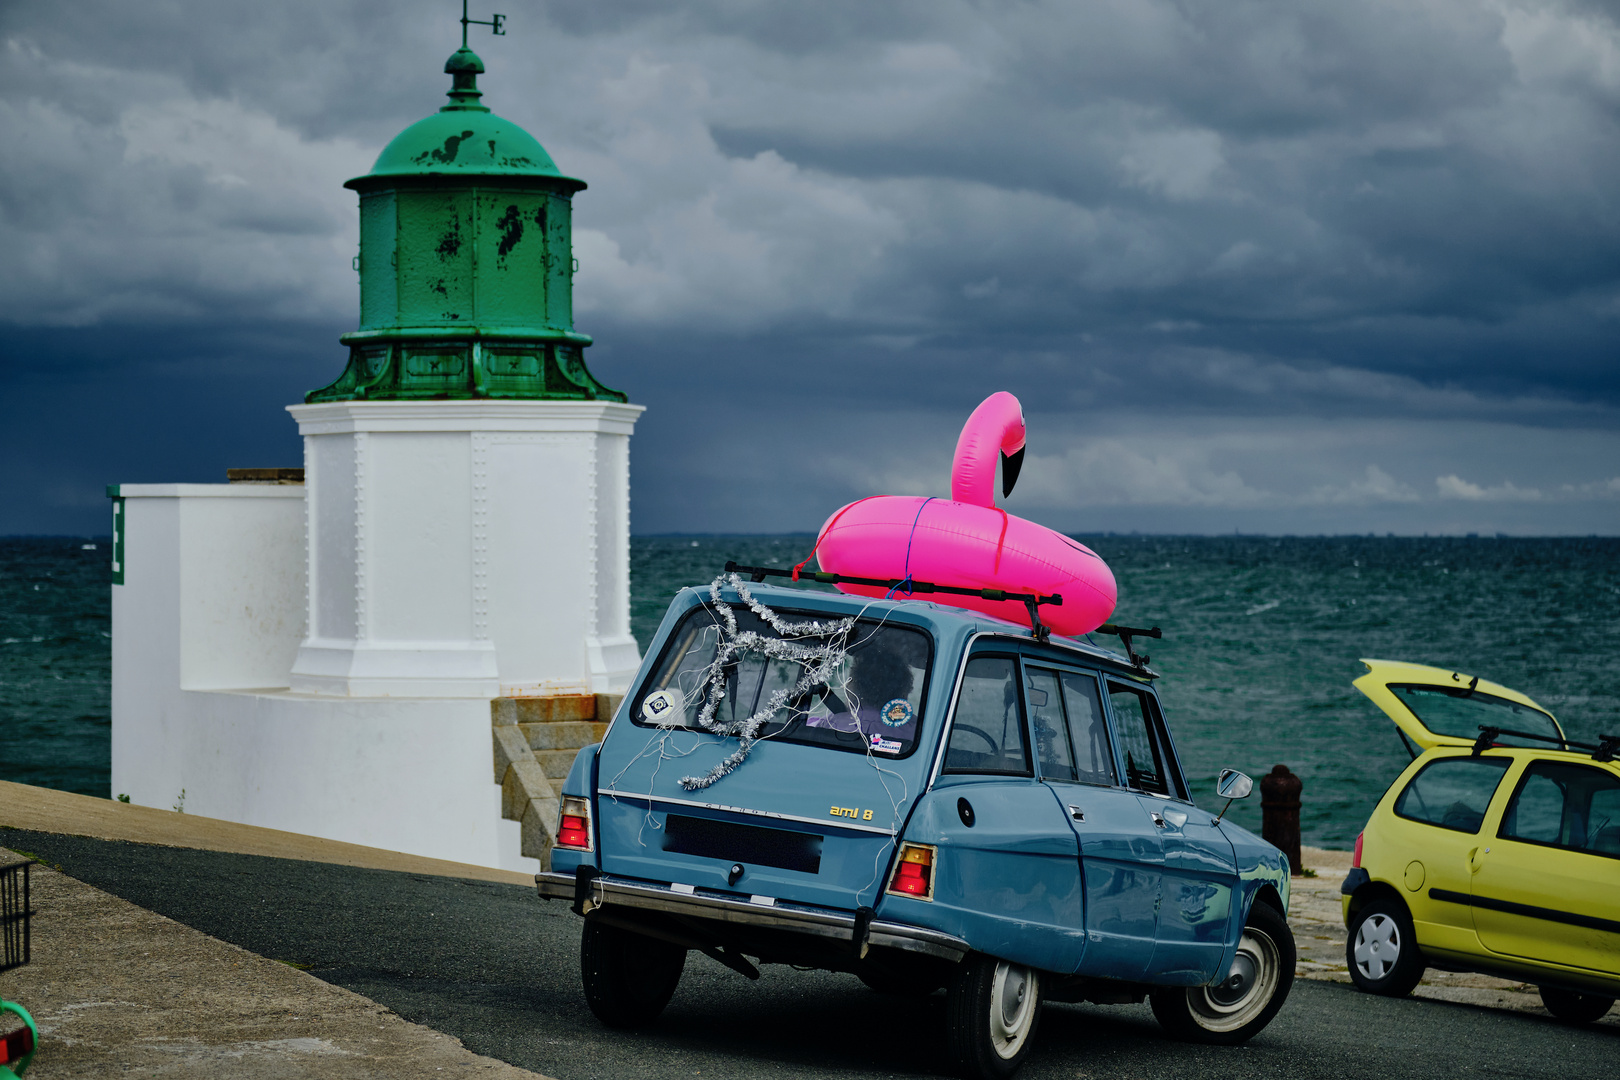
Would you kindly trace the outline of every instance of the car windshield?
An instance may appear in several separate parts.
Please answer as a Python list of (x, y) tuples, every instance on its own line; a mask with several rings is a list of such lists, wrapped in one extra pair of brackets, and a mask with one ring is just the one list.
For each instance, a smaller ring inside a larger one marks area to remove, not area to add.
[[(928, 634), (912, 628), (861, 619), (844, 638), (825, 679), (801, 686), (807, 668), (791, 659), (769, 658), (762, 651), (744, 650), (721, 669), (723, 695), (717, 702), (713, 722), (726, 732), (733, 732), (780, 693), (788, 697), (759, 730), (760, 739), (822, 746), (898, 758), (914, 749), (923, 720), (921, 711), (932, 650)], [(630, 714), (638, 726), (700, 730), (699, 714), (714, 689), (716, 653), (725, 633), (720, 613), (707, 603), (687, 614), (670, 638), (653, 673), (642, 686)], [(782, 635), (748, 609), (740, 606), (732, 610), (740, 634), (780, 640)], [(786, 620), (829, 619), (825, 614), (779, 611)]]
[[(1467, 688), (1424, 685), (1391, 685), (1390, 689), (1430, 732), (1438, 736), (1457, 737), (1473, 740), (1478, 738), (1482, 727), (1492, 727), (1541, 735), (1557, 740), (1561, 734), (1551, 716), (1539, 710), (1481, 692), (1470, 692)], [(1517, 746), (1549, 746), (1547, 742), (1504, 735), (1495, 740), (1498, 744)]]

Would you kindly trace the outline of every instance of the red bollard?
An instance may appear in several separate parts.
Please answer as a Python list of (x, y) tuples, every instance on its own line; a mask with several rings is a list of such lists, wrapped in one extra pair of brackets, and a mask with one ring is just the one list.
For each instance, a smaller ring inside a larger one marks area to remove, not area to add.
[(1300, 822), (1301, 792), (1304, 783), (1284, 765), (1278, 764), (1260, 782), (1262, 798), (1262, 837), (1279, 849), (1288, 857), (1291, 875), (1298, 876), (1302, 874)]

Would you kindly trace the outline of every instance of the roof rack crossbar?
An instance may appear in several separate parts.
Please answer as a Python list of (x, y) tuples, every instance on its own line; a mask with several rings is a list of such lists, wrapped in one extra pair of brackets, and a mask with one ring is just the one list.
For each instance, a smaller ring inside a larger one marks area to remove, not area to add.
[(904, 589), (908, 595), (920, 593), (940, 593), (974, 597), (993, 602), (1008, 601), (1025, 604), (1030, 616), (1033, 633), (1038, 640), (1046, 641), (1051, 630), (1040, 622), (1038, 610), (1041, 605), (1063, 606), (1063, 595), (1018, 592), (1000, 589), (960, 587), (910, 579), (883, 579), (846, 575), (824, 571), (797, 571), (787, 569), (741, 565), (728, 559), (724, 568), (726, 573), (747, 574), (753, 582), (760, 583), (768, 577), (804, 578), (827, 584), (848, 584), (893, 590)]
[(1109, 623), (1105, 623), (1096, 628), (1095, 632), (1119, 636), (1133, 666), (1139, 669), (1145, 669), (1150, 660), (1149, 655), (1136, 653), (1132, 646), (1132, 639), (1136, 637), (1144, 637), (1162, 640), (1162, 632), (1159, 627), (1145, 628), (1125, 626)]
[(1620, 736), (1608, 735), (1599, 735), (1600, 742), (1596, 744), (1581, 742), (1560, 737), (1483, 725), (1479, 725), (1480, 734), (1473, 745), (1471, 756), (1478, 756), (1485, 750), (1496, 744), (1497, 739), (1504, 735), (1554, 744), (1564, 749), (1575, 749), (1591, 751), (1594, 760), (1601, 762), (1613, 761), (1620, 752)]

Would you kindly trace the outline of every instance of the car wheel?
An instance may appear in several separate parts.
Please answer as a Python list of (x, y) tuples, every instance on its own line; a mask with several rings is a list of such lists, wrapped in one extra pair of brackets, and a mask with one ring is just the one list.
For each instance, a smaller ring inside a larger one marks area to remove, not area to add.
[(1038, 1023), (1041, 1005), (1039, 974), (1034, 969), (977, 953), (964, 961), (949, 983), (946, 1009), (947, 1025), (947, 1049), (956, 1072), (967, 1080), (1002, 1080), (1017, 1071), (1031, 1044)]
[(1353, 918), (1347, 938), (1346, 961), (1352, 981), (1361, 990), (1378, 995), (1400, 997), (1409, 994), (1418, 984), (1426, 967), (1416, 941), (1410, 917), (1403, 904), (1393, 900), (1376, 900), (1362, 907)]
[(1149, 995), (1154, 1014), (1168, 1033), (1185, 1041), (1224, 1045), (1242, 1044), (1263, 1029), (1278, 1012), (1290, 992), (1294, 976), (1296, 952), (1293, 936), (1283, 916), (1267, 904), (1254, 903), (1228, 973), (1221, 981), (1211, 985), (1188, 988), (1163, 988)]
[(1538, 987), (1544, 1005), (1555, 1018), (1569, 1024), (1587, 1024), (1595, 1022), (1607, 1014), (1613, 1005), (1615, 999), (1598, 995), (1574, 992), (1551, 987)]
[(645, 1026), (657, 1018), (671, 999), (684, 969), (686, 949), (591, 919), (586, 919), (581, 940), (581, 971), (586, 999), (593, 1013), (606, 1025), (616, 1028), (636, 1028)]

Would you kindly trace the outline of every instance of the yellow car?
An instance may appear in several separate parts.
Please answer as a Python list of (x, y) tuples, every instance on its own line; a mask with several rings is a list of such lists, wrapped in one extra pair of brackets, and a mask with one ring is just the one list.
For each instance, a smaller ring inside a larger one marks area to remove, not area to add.
[(1349, 973), (1360, 990), (1383, 995), (1404, 996), (1418, 984), (1426, 967), (1484, 973), (1537, 985), (1548, 1011), (1569, 1023), (1591, 1023), (1607, 1013), (1620, 993), (1620, 763), (1620, 738), (1604, 735), (1598, 745), (1569, 742), (1553, 716), (1522, 693), (1465, 674), (1414, 664), (1364, 659), (1368, 672), (1353, 683), (1393, 720), (1415, 758), (1380, 800), (1356, 843), (1352, 869), (1342, 886)]

